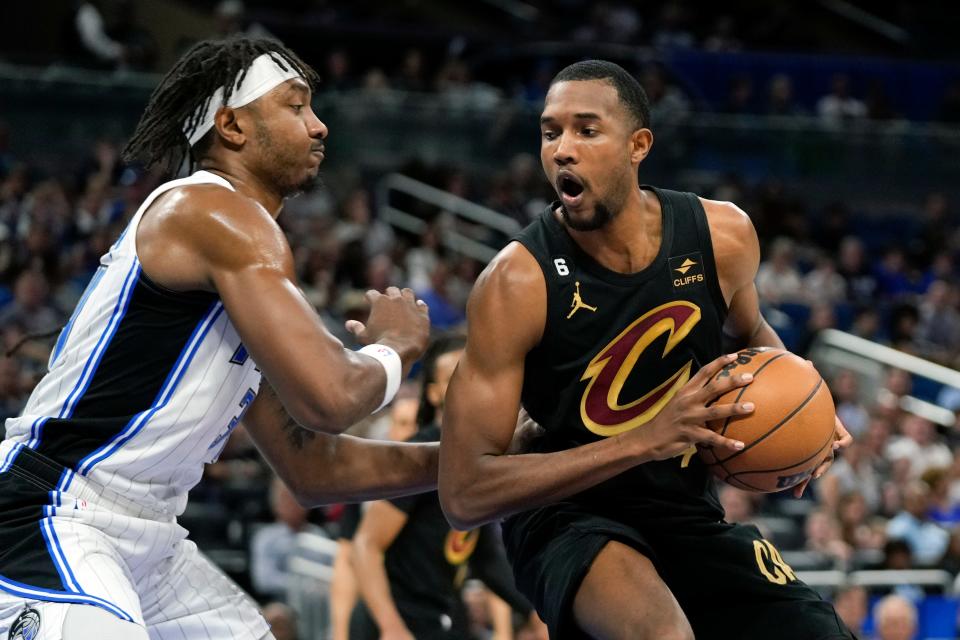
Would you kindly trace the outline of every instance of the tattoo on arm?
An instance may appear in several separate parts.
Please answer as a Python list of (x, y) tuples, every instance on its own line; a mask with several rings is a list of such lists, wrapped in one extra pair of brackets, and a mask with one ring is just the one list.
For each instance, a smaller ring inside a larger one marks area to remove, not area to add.
[(270, 398), (273, 403), (273, 407), (276, 420), (282, 424), (282, 430), (286, 433), (287, 439), (292, 448), (299, 451), (303, 449), (305, 445), (316, 437), (316, 433), (301, 426), (287, 413), (273, 387), (269, 383), (266, 378), (262, 378), (260, 393), (265, 394)]
[(287, 435), (288, 441), (293, 448), (298, 450), (302, 450), (307, 442), (312, 440), (316, 437), (316, 433), (302, 427), (294, 420), (291, 418), (288, 419), (283, 428)]

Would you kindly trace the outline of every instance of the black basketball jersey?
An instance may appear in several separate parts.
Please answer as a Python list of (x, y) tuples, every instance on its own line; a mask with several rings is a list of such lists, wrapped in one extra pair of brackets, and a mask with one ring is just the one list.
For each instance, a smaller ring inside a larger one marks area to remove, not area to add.
[[(703, 206), (696, 195), (643, 186), (658, 196), (662, 211), (662, 241), (657, 256), (648, 267), (634, 274), (617, 273), (602, 266), (575, 243), (555, 214), (556, 202), (515, 238), (535, 256), (545, 276), (547, 291), (547, 316), (542, 340), (526, 357), (522, 405), (547, 432), (536, 444), (538, 451), (556, 451), (575, 447), (636, 428), (643, 428), (700, 367), (722, 354), (722, 326), (727, 313), (717, 276), (709, 230)], [(706, 468), (693, 451), (673, 459), (642, 464), (571, 499), (643, 515), (717, 518), (723, 515)]]

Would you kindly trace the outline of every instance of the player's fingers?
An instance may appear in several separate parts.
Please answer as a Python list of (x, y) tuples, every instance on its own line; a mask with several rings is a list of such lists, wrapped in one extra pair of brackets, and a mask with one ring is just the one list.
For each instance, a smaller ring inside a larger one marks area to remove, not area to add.
[(819, 479), (829, 468), (834, 460), (834, 456), (832, 450), (827, 456), (817, 467), (814, 471), (812, 475), (812, 479)]
[(809, 483), (811, 478), (808, 478), (803, 481), (794, 488), (793, 494), (795, 498), (802, 498), (804, 492)]
[(428, 305), (425, 301), (421, 299), (417, 299), (416, 301), (416, 305), (425, 313), (426, 313), (428, 309)]
[(754, 402), (745, 402), (743, 403), (717, 404), (705, 407), (696, 412), (695, 417), (697, 423), (704, 423), (722, 420), (731, 417), (747, 415), (753, 412), (755, 408)]
[(383, 295), (379, 292), (375, 290), (371, 289), (366, 291), (365, 296), (368, 302), (372, 305), (375, 301), (375, 300)]
[(691, 379), (688, 384), (698, 388), (703, 386), (717, 374), (727, 365), (734, 361), (737, 357), (737, 354), (727, 354), (717, 358), (701, 368)]
[(388, 286), (385, 292), (387, 296), (392, 297), (397, 297), (401, 295), (400, 289), (395, 286)]
[(725, 376), (713, 379), (707, 384), (699, 389), (696, 396), (698, 402), (705, 405), (719, 397), (734, 389), (748, 385), (753, 381), (753, 375), (750, 373), (744, 373), (733, 375)]
[(400, 290), (400, 295), (405, 299), (411, 302), (414, 302), (416, 298), (414, 293), (412, 289), (408, 288), (404, 288)]
[(835, 435), (836, 439), (833, 446), (834, 451), (849, 446), (853, 440), (852, 436), (846, 429), (837, 416), (835, 419), (835, 427), (836, 431)]
[(728, 438), (723, 436), (716, 432), (706, 428), (698, 427), (693, 427), (690, 434), (695, 443), (717, 449), (724, 449), (732, 451), (738, 451), (743, 449), (745, 445), (742, 441)]
[(347, 320), (345, 323), (345, 327), (347, 331), (359, 338), (361, 338), (364, 336), (366, 329), (365, 325), (361, 322), (356, 320)]

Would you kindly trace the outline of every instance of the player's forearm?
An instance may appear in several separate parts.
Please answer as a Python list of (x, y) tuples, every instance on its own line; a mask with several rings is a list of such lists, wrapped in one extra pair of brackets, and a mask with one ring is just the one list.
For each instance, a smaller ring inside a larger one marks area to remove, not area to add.
[(459, 464), (441, 455), (440, 498), (445, 514), (454, 527), (465, 530), (523, 511), (553, 503), (590, 488), (645, 461), (645, 452), (635, 438), (629, 439), (620, 434), (584, 446), (552, 453), (512, 455), (484, 454)]
[(744, 346), (749, 347), (758, 347), (763, 346), (781, 348), (785, 348), (784, 344), (773, 328), (772, 328), (761, 315), (759, 326)]
[(393, 600), (384, 564), (384, 550), (379, 548), (362, 534), (358, 534), (354, 541), (354, 563), (361, 594), (365, 603), (381, 632), (391, 629), (404, 628), (405, 624)]
[(432, 443), (415, 444), (368, 440), (345, 435), (333, 436), (313, 432), (294, 426), (288, 433), (287, 443), (274, 446), (274, 454), (267, 459), (291, 488), (302, 505), (310, 507), (337, 502), (357, 502), (390, 498), (436, 490), (438, 467), (439, 445)]

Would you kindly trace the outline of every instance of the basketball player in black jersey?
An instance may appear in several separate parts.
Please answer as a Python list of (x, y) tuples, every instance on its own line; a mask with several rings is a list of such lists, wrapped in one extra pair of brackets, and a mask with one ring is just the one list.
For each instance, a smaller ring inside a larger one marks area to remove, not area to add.
[[(761, 315), (754, 280), (759, 260), (758, 240), (749, 218), (732, 204), (637, 184), (638, 167), (652, 146), (647, 98), (637, 81), (616, 64), (588, 60), (566, 68), (552, 81), (541, 119), (542, 167), (560, 197), (493, 260), (477, 282), (467, 309), (470, 328), (468, 346), (450, 386), (442, 438), (439, 487), (442, 504), (453, 526), (465, 529), (505, 516), (504, 537), (520, 589), (534, 602), (555, 638), (641, 639), (768, 639), (821, 640), (852, 637), (829, 605), (802, 583), (754, 527), (726, 524), (713, 485), (693, 445), (702, 444), (734, 451), (744, 446), (704, 428), (707, 420), (750, 413), (752, 406), (711, 404), (724, 391), (750, 383), (748, 375), (713, 379), (732, 356), (721, 356), (724, 333), (742, 346), (783, 345)], [(546, 431), (529, 454), (506, 455), (520, 403)], [(835, 448), (850, 441), (838, 421)], [(813, 475), (818, 477), (831, 462), (825, 459)]]

